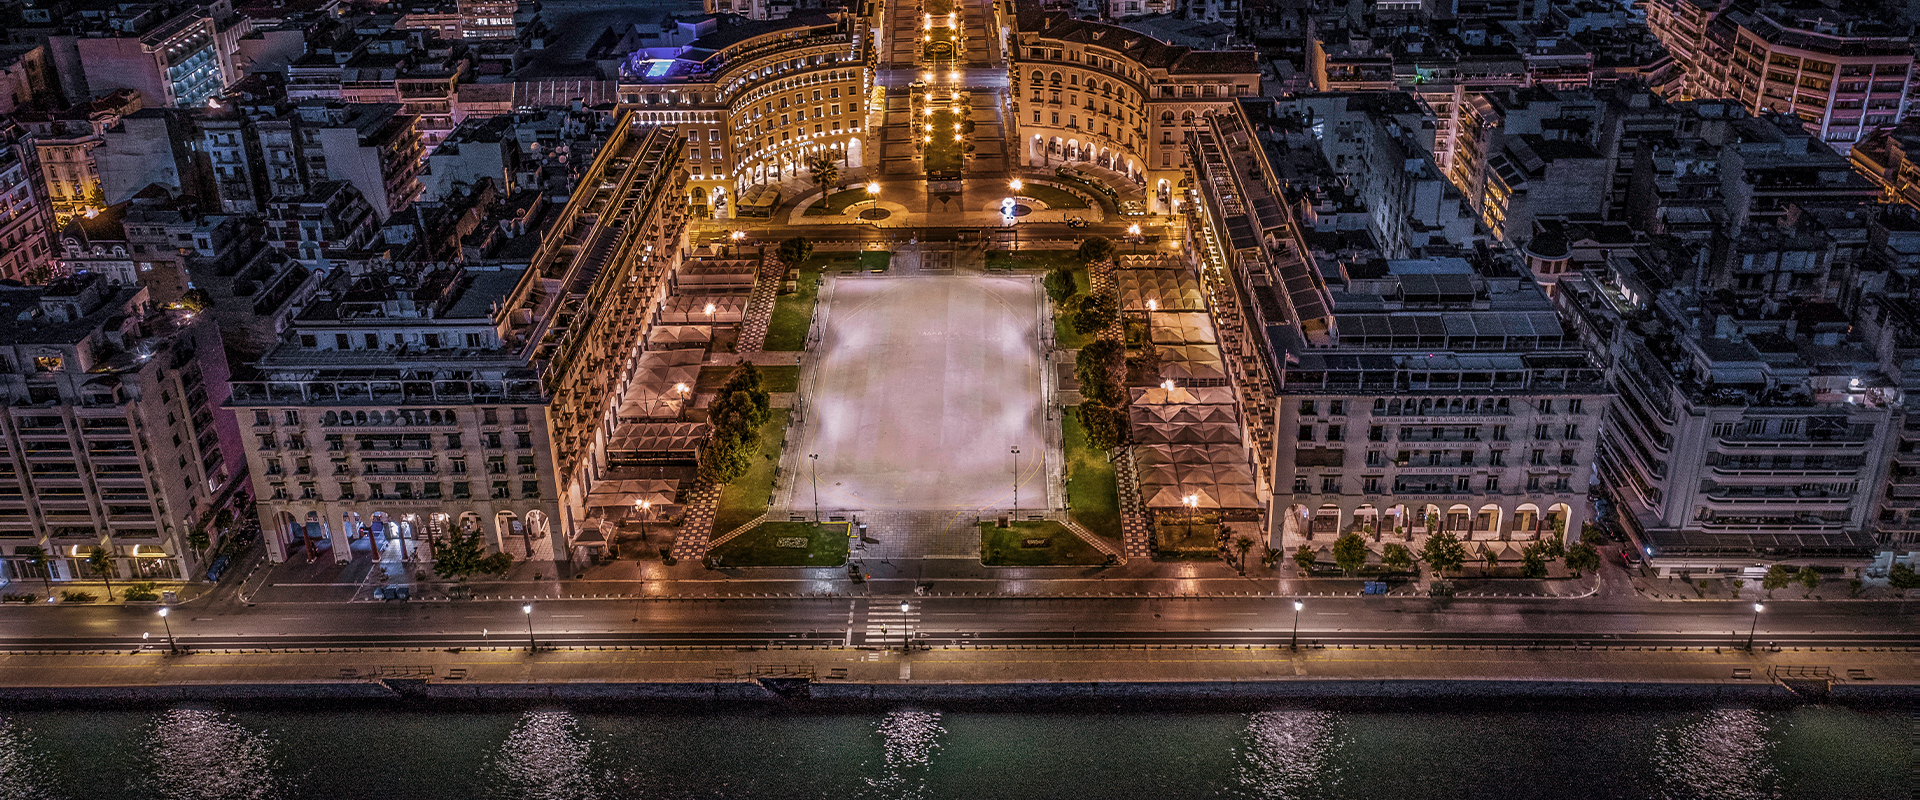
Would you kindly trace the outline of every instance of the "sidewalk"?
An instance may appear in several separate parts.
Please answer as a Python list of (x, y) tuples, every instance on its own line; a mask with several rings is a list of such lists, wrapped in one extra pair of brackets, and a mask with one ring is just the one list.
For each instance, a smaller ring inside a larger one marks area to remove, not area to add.
[[(140, 580), (115, 580), (110, 584), (112, 600), (108, 600), (109, 585), (101, 581), (53, 581), (50, 594), (46, 582), (33, 579), (15, 579), (0, 587), (0, 592), (9, 595), (32, 595), (34, 604), (79, 605), (159, 605), (162, 600), (127, 601), (124, 595), (132, 585), (148, 583)], [(153, 591), (163, 598), (170, 592), (175, 594), (178, 602), (185, 602), (196, 598), (212, 590), (214, 585), (177, 581), (153, 581)], [(69, 602), (62, 595), (69, 592), (87, 593), (95, 596), (93, 601)], [(14, 605), (20, 601), (8, 601)]]

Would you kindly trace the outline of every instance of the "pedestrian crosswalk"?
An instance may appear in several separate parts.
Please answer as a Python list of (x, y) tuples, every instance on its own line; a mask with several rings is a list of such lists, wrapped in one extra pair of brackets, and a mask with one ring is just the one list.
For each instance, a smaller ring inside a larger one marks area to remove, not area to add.
[(865, 604), (855, 612), (852, 629), (855, 646), (884, 647), (902, 647), (910, 636), (916, 640), (924, 638), (920, 629), (918, 609), (909, 606), (907, 611), (902, 611), (899, 604), (876, 600)]

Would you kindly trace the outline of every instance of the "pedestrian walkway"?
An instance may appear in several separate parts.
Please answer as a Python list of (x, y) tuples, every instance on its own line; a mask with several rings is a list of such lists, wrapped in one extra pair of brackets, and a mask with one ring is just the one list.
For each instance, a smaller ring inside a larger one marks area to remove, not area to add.
[(770, 255), (763, 259), (742, 317), (740, 333), (735, 349), (740, 354), (759, 354), (763, 349), (781, 283), (784, 278), (787, 267), (777, 257)]
[[(919, 613), (910, 602), (896, 602), (889, 599), (868, 599), (861, 602), (856, 614), (861, 621), (854, 626), (851, 647), (898, 648), (904, 646), (919, 623)], [(903, 604), (907, 610), (902, 610)]]
[[(1114, 460), (1121, 515), (1123, 553), (1126, 558), (1152, 558), (1153, 552), (1150, 520), (1141, 502), (1130, 446), (1123, 446)], [(1089, 288), (1091, 293), (1117, 297), (1117, 280), (1114, 274), (1115, 264), (1111, 259), (1089, 264)], [(1098, 338), (1124, 342), (1124, 330), (1118, 317)]]
[(709, 548), (709, 544), (720, 488), (705, 481), (699, 481), (688, 490), (685, 517), (671, 550), (674, 558), (696, 561), (704, 558)]
[(1048, 514), (1049, 519), (1055, 519), (1089, 545), (1104, 554), (1111, 557), (1119, 564), (1125, 564), (1128, 559), (1128, 555), (1106, 539), (1095, 534), (1075, 522), (1064, 513)]

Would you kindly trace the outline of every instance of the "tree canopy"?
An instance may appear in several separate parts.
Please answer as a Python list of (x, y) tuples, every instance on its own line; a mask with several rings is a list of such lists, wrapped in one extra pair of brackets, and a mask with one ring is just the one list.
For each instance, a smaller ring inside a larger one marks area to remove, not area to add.
[(1364, 538), (1354, 532), (1348, 532), (1336, 540), (1333, 549), (1335, 564), (1343, 573), (1351, 575), (1365, 565), (1368, 551)]
[(1116, 251), (1116, 247), (1112, 241), (1103, 237), (1091, 237), (1082, 241), (1077, 252), (1079, 259), (1084, 263), (1089, 264), (1110, 259)]
[(1090, 334), (1105, 328), (1118, 319), (1118, 304), (1114, 298), (1105, 294), (1081, 294), (1072, 303), (1071, 327), (1077, 334)]
[(1450, 570), (1458, 570), (1464, 565), (1467, 553), (1464, 547), (1451, 532), (1442, 531), (1434, 534), (1428, 538), (1422, 549), (1422, 557), (1436, 573), (1443, 573)]
[(796, 267), (809, 258), (814, 250), (812, 242), (804, 236), (795, 236), (781, 242), (776, 251), (776, 255), (783, 264), (789, 267)]

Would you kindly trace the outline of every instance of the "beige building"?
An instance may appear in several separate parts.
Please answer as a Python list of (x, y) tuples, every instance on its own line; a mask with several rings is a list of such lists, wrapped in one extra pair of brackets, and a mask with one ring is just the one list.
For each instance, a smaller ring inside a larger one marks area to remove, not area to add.
[(249, 428), (249, 459), (272, 557), (281, 561), (302, 551), (343, 561), (373, 552), (387, 558), (424, 556), (416, 547), (456, 525), (483, 530), (493, 548), (527, 559), (565, 559), (577, 555), (588, 490), (601, 469), (619, 376), (637, 358), (654, 309), (679, 263), (686, 217), (682, 142), (678, 129), (645, 127), (627, 113), (594, 160), (568, 204), (545, 229), (539, 250), (525, 267), (473, 269), (450, 266), (416, 273), (343, 276), (324, 284), (292, 322), (284, 340), (256, 364), (264, 380), (236, 384), (231, 405)]
[(1253, 51), (1206, 52), (1169, 44), (1127, 28), (1071, 18), (1066, 14), (1022, 5), (1010, 57), (1010, 140), (1017, 144), (1017, 161), (1032, 167), (1084, 165), (1106, 170), (1147, 188), (1153, 214), (1178, 210), (1188, 134), (1206, 124), (1209, 116), (1230, 111), (1237, 98), (1260, 94), (1260, 76)]

